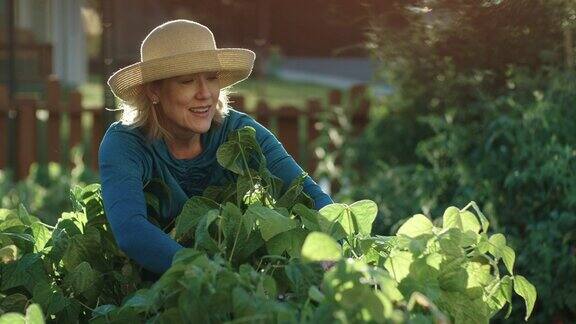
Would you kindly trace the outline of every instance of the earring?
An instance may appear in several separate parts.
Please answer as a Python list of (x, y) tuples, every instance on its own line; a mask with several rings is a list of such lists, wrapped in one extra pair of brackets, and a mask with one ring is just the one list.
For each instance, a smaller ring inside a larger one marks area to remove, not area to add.
[(152, 102), (152, 103), (154, 106), (158, 104), (158, 102), (155, 98)]

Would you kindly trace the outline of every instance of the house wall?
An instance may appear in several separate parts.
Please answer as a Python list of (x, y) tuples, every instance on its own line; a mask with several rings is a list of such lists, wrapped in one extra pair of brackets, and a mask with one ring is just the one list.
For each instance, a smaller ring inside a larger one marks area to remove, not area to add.
[[(82, 22), (81, 13), (82, 0), (16, 0), (15, 5), (15, 12), (16, 44), (50, 44), (52, 61), (51, 72), (57, 75), (64, 85), (73, 87), (84, 83), (87, 79), (88, 68), (85, 35)], [(4, 18), (1, 22), (7, 22), (6, 8), (7, 0), (0, 0), (1, 13)], [(2, 40), (7, 40), (7, 26), (1, 26), (2, 34)]]
[(115, 65), (119, 67), (137, 61), (139, 57), (140, 42), (156, 26), (170, 19), (192, 19), (209, 27), (214, 33), (218, 47), (242, 47), (249, 48), (259, 53), (266, 45), (279, 46), (283, 55), (292, 56), (325, 57), (367, 56), (366, 52), (361, 49), (361, 45), (364, 40), (362, 14), (360, 6), (345, 0), (333, 0), (329, 2), (321, 0), (294, 0), (290, 1), (270, 0), (198, 1), (171, 0), (163, 1), (145, 0), (114, 1), (114, 25), (113, 29)]
[(81, 17), (81, 10), (82, 0), (51, 0), (51, 34), (51, 42), (53, 46), (53, 70), (64, 84), (71, 86), (76, 86), (86, 82), (88, 71), (88, 62), (86, 46), (86, 39)]

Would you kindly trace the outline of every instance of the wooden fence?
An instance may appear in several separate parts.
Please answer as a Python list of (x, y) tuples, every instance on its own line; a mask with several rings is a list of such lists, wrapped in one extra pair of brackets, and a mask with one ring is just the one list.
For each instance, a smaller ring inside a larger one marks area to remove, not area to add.
[[(18, 97), (10, 107), (6, 89), (0, 85), (0, 170), (11, 166), (18, 180), (26, 177), (33, 163), (57, 162), (69, 167), (73, 165), (69, 155), (70, 148), (83, 143), (85, 147), (84, 162), (94, 170), (98, 170), (97, 156), (99, 144), (105, 131), (104, 109), (87, 109), (82, 106), (81, 94), (76, 90), (66, 94), (66, 101), (58, 80), (50, 77), (46, 84), (45, 100)], [(319, 99), (309, 100), (305, 107), (284, 106), (273, 109), (264, 101), (260, 101), (255, 110), (249, 111), (259, 122), (273, 131), (289, 153), (295, 158), (308, 173), (313, 174), (318, 162), (313, 153), (314, 149), (312, 143), (320, 135), (316, 126), (321, 114), (327, 107), (340, 106), (354, 102), (357, 108), (352, 121), (356, 133), (362, 130), (367, 123), (369, 103), (364, 96), (365, 90), (363, 86), (352, 87), (348, 96), (340, 91), (335, 90), (330, 93), (326, 106)], [(235, 109), (246, 111), (244, 98), (240, 96), (231, 96), (231, 104)], [(15, 155), (9, 158), (9, 145), (15, 145), (13, 151)], [(8, 129), (11, 123), (14, 130), (10, 137)], [(343, 97), (348, 97), (347, 103), (343, 103)], [(15, 167), (9, 165), (10, 161), (15, 162)]]

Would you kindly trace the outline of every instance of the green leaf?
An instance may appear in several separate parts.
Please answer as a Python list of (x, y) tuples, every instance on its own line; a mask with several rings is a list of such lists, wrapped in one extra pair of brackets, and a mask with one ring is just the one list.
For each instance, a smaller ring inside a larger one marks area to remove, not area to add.
[[(349, 206), (345, 206), (345, 207), (337, 221), (340, 225), (340, 227), (348, 237), (355, 235), (360, 233), (360, 225), (357, 218), (355, 216)], [(369, 234), (364, 235), (370, 235)]]
[(304, 182), (308, 176), (308, 174), (304, 172), (296, 177), (292, 182), (287, 190), (277, 201), (276, 206), (281, 207), (291, 208), (298, 201), (298, 197), (303, 193), (303, 186)]
[(111, 323), (138, 323), (145, 322), (145, 318), (141, 317), (134, 309), (119, 308), (113, 305), (102, 305), (93, 310), (93, 317), (90, 321), (90, 323), (98, 324)]
[[(59, 221), (66, 220), (68, 220), (72, 222), (77, 229), (79, 234), (84, 232), (84, 228), (88, 220), (87, 221), (87, 216), (82, 212), (65, 212), (61, 214)], [(68, 227), (65, 228), (71, 233), (76, 232)], [(72, 226), (69, 224), (65, 225), (68, 226)]]
[(27, 308), (26, 313), (26, 324), (44, 324), (45, 322), (44, 316), (40, 307), (38, 304), (32, 304)]
[(153, 216), (160, 217), (161, 214), (162, 215), (160, 204), (160, 200), (155, 196), (150, 193), (146, 192), (144, 193), (147, 207), (147, 213), (150, 220), (150, 215), (155, 215)]
[(95, 285), (98, 280), (99, 276), (97, 272), (93, 270), (88, 262), (83, 262), (76, 266), (71, 272), (67, 274), (64, 280), (64, 284), (72, 288), (76, 294), (80, 294), (91, 288)]
[(372, 225), (377, 215), (378, 211), (376, 203), (370, 200), (363, 200), (355, 202), (349, 208), (356, 221), (358, 228), (357, 232), (366, 235), (370, 235), (372, 230)]
[(514, 283), (514, 291), (519, 295), (525, 300), (526, 309), (526, 313), (525, 320), (528, 320), (533, 310), (534, 305), (537, 297), (537, 292), (534, 286), (526, 279), (520, 275), (515, 275), (513, 279)]
[(70, 236), (65, 229), (57, 226), (56, 229), (53, 230), (51, 243), (52, 247), (49, 252), (48, 256), (53, 263), (58, 264), (61, 260), (67, 248), (70, 243)]
[[(290, 290), (294, 292), (299, 299), (303, 299), (307, 298), (309, 290), (311, 286), (320, 284), (324, 275), (324, 271), (319, 264), (311, 263), (304, 263), (302, 259), (296, 258), (292, 258), (284, 268), (284, 272), (288, 280), (286, 282), (289, 284)], [(281, 284), (285, 282), (277, 282)]]
[(452, 227), (457, 227), (457, 220), (459, 216), (460, 211), (458, 207), (451, 206), (446, 209), (444, 213), (442, 218), (443, 220), (443, 227), (444, 229)]
[(307, 230), (300, 228), (294, 228), (294, 229), (281, 233), (273, 237), (265, 243), (269, 254), (274, 255), (282, 255), (285, 250), (288, 253), (290, 257), (300, 257), (301, 250), (305, 240), (309, 232)]
[(227, 141), (218, 148), (216, 155), (218, 163), (223, 167), (235, 173), (242, 175), (246, 173), (249, 169), (249, 163), (252, 156), (257, 155), (261, 163), (263, 163), (264, 158), (256, 138), (256, 132), (254, 128), (247, 126), (229, 134)]
[(489, 226), (489, 222), (488, 220), (482, 212), (478, 209), (476, 209), (477, 212), (480, 219), (482, 230), (483, 233), (487, 233)]
[(34, 238), (32, 235), (28, 234), (14, 233), (6, 232), (2, 232), (1, 234), (0, 232), (0, 237), (4, 237), (7, 238), (20, 240), (28, 242), (34, 244), (35, 242)]
[(196, 229), (195, 236), (195, 248), (201, 247), (202, 248), (213, 253), (219, 252), (220, 250), (216, 241), (211, 237), (209, 229), (211, 224), (218, 218), (219, 214), (219, 210), (211, 210), (201, 218)]
[(477, 246), (477, 249), (478, 253), (483, 254), (485, 254), (489, 252), (490, 246), (489, 239), (486, 233), (482, 233), (479, 238)]
[(503, 235), (498, 233), (491, 236), (489, 240), (489, 246), (488, 250), (496, 259), (502, 258), (505, 265), (510, 274), (513, 274), (513, 269), (515, 261), (515, 252), (511, 248), (506, 245), (506, 239)]
[(359, 238), (356, 245), (355, 250), (360, 253), (360, 260), (368, 264), (377, 264), (382, 257), (378, 251), (377, 246), (376, 239), (372, 237), (366, 238)]
[(439, 280), (440, 286), (444, 291), (451, 292), (456, 292), (465, 293), (467, 288), (468, 282), (468, 275), (465, 268), (466, 263), (466, 259), (462, 257), (457, 258), (452, 258), (445, 261), (440, 264)]
[(78, 185), (73, 185), (70, 189), (70, 200), (72, 204), (72, 208), (74, 212), (75, 211), (79, 212), (83, 211), (83, 202), (81, 198), (82, 191), (82, 187)]
[(105, 316), (109, 314), (111, 312), (119, 308), (115, 305), (107, 304), (106, 305), (102, 305), (95, 308), (92, 313), (93, 317)]
[(492, 235), (489, 239), (489, 243), (490, 245), (488, 251), (496, 258), (501, 258), (502, 256), (503, 250), (505, 246), (506, 248), (506, 239), (504, 235), (499, 233)]
[(195, 196), (186, 201), (179, 216), (176, 218), (175, 233), (175, 239), (179, 241), (183, 239), (186, 236), (190, 236), (195, 230), (198, 223), (202, 217), (212, 210), (220, 208), (219, 204), (210, 199), (199, 196)]
[(32, 300), (36, 303), (40, 304), (42, 308), (47, 316), (55, 314), (65, 309), (69, 305), (69, 301), (64, 295), (62, 291), (58, 286), (49, 284), (45, 282), (43, 283), (39, 283), (34, 287)]
[(438, 270), (430, 266), (425, 258), (417, 258), (409, 265), (409, 274), (400, 281), (398, 287), (405, 296), (409, 296), (416, 292), (422, 293), (432, 300), (436, 300), (439, 296), (440, 292), (440, 286), (438, 278)]
[(442, 232), (438, 237), (438, 243), (444, 254), (451, 257), (459, 257), (464, 255), (464, 251), (462, 247), (462, 233), (459, 229), (455, 228), (450, 228)]
[(502, 250), (502, 259), (509, 273), (512, 275), (515, 261), (515, 253), (513, 249), (507, 246)]
[(266, 295), (267, 298), (273, 299), (277, 298), (277, 285), (275, 280), (272, 276), (268, 275), (263, 275), (260, 280), (259, 285), (261, 284), (262, 289)]
[(512, 300), (513, 281), (510, 276), (505, 276), (501, 279), (500, 284), (500, 286), (499, 291), (507, 302), (509, 306), (508, 309), (507, 313), (504, 318), (508, 318), (510, 315), (513, 307)]
[(493, 292), (488, 300), (486, 300), (487, 304), (491, 308), (493, 313), (495, 313), (504, 307), (505, 304), (508, 303), (508, 309), (505, 318), (508, 318), (512, 310), (512, 296), (513, 284), (512, 280), (510, 276), (505, 276), (499, 280), (495, 280), (490, 284), (486, 287), (486, 291)]
[(307, 237), (303, 245), (301, 254), (303, 259), (307, 261), (338, 261), (342, 256), (342, 249), (338, 242), (328, 235), (321, 232), (312, 232)]
[(242, 215), (242, 211), (233, 203), (227, 202), (222, 211), (222, 215), (219, 224), (221, 232), (222, 231), (227, 250), (232, 256), (234, 262), (242, 260), (247, 257), (264, 244), (258, 232), (251, 232), (254, 226), (256, 221), (253, 215), (249, 214)]
[(448, 292), (442, 291), (439, 300), (436, 301), (437, 306), (444, 312), (450, 315), (454, 319), (454, 323), (489, 323), (490, 314), (488, 308), (482, 299), (483, 298), (471, 299), (464, 294), (459, 292)]
[(450, 207), (444, 212), (443, 219), (443, 228), (458, 228), (465, 233), (469, 231), (473, 233), (477, 233), (481, 230), (481, 226), (476, 216), (472, 213), (468, 211), (464, 211), (460, 212), (456, 207)]
[(26, 324), (26, 320), (25, 318), (22, 314), (16, 313), (7, 313), (0, 316), (0, 324)]
[(6, 290), (14, 287), (23, 286), (31, 290), (34, 285), (38, 283), (47, 281), (47, 277), (40, 254), (25, 254), (23, 257), (16, 261), (0, 267), (1, 275), (1, 283), (0, 291), (6, 291)]
[(319, 303), (323, 302), (325, 298), (324, 294), (319, 290), (317, 286), (310, 286), (308, 293), (308, 295), (310, 298), (310, 299), (315, 301)]
[(1, 293), (0, 296), (0, 310), (6, 312), (13, 312), (24, 313), (26, 306), (28, 303), (28, 298), (24, 295), (20, 293), (16, 293), (4, 297)]
[(424, 234), (432, 234), (433, 224), (426, 216), (421, 214), (418, 214), (413, 216), (404, 223), (397, 231), (397, 235), (404, 235), (411, 238), (414, 238)]
[(132, 308), (138, 311), (147, 311), (151, 310), (154, 306), (156, 302), (156, 298), (154, 298), (154, 291), (151, 289), (140, 289), (134, 293), (131, 297), (126, 300), (122, 306), (123, 309)]
[(248, 262), (251, 255), (255, 253), (258, 249), (264, 245), (265, 243), (260, 235), (256, 232), (256, 233), (249, 235), (247, 239), (241, 244), (236, 246), (236, 249), (234, 254), (233, 263), (238, 264), (244, 262)]
[[(195, 250), (191, 248), (186, 248), (179, 250), (174, 256), (172, 261), (172, 265), (180, 264), (188, 264), (193, 262), (199, 258), (201, 258), (206, 257), (205, 253)], [(164, 278), (165, 276), (161, 277)]]
[(81, 228), (82, 228), (81, 224), (77, 224), (72, 218), (74, 217), (75, 213), (62, 213), (56, 225), (56, 229), (54, 230), (63, 230), (70, 236), (79, 235), (77, 234), (82, 234)]
[(172, 204), (172, 195), (170, 189), (167, 184), (164, 183), (162, 179), (157, 178), (153, 178), (148, 181), (144, 185), (143, 190), (145, 194), (147, 204), (151, 207), (160, 218), (165, 217), (170, 214), (170, 207)]
[(413, 262), (413, 254), (409, 252), (393, 250), (388, 257), (384, 263), (384, 267), (397, 282), (400, 282), (409, 275), (410, 271), (410, 267)]
[(411, 239), (410, 238), (410, 242), (408, 246), (408, 250), (413, 253), (415, 257), (418, 257), (426, 252), (429, 242), (434, 240), (435, 236), (432, 234), (422, 234), (424, 235), (419, 235), (418, 237)]
[(5, 209), (1, 209), (2, 213), (1, 215), (3, 219), (0, 219), (0, 232), (7, 231), (5, 230), (10, 229), (14, 227), (20, 227), (25, 228), (26, 226), (18, 216), (18, 215), (17, 211)]
[(293, 207), (292, 211), (298, 216), (299, 216), (301, 221), (305, 228), (311, 231), (320, 231), (319, 219), (320, 215), (318, 212), (305, 206), (305, 205), (298, 203)]
[(35, 252), (39, 252), (43, 250), (46, 245), (46, 243), (50, 240), (52, 236), (52, 232), (42, 224), (38, 222), (31, 224), (32, 233), (35, 241), (35, 245), (34, 246)]
[(335, 203), (323, 207), (319, 212), (320, 217), (318, 218), (318, 222), (320, 226), (322, 232), (329, 234), (337, 240), (344, 238), (347, 235), (346, 232), (340, 223), (346, 212), (347, 205), (343, 204)]
[(222, 210), (222, 217), (220, 227), (225, 238), (229, 241), (234, 240), (239, 230), (242, 234), (242, 238), (249, 235), (254, 225), (254, 220), (250, 217), (243, 217), (242, 212), (237, 206), (232, 203), (227, 202)]
[(23, 204), (19, 204), (18, 209), (18, 216), (24, 225), (28, 226), (32, 225), (32, 220), (27, 210)]
[(467, 275), (467, 279), (466, 294), (472, 299), (481, 298), (483, 294), (484, 287), (488, 286), (495, 278), (490, 274), (491, 266), (488, 264), (484, 264), (477, 262), (467, 262), (465, 266), (466, 271)]
[(76, 235), (70, 239), (62, 258), (65, 269), (71, 272), (80, 264), (85, 261), (87, 261), (92, 264), (94, 260), (101, 259), (102, 255), (93, 253), (101, 248), (101, 243), (100, 232), (96, 229), (90, 227), (85, 234)]
[(284, 216), (276, 211), (259, 205), (251, 205), (246, 212), (246, 215), (252, 216), (259, 221), (259, 228), (263, 239), (266, 241), (279, 234), (290, 230), (299, 226), (299, 222), (298, 221)]

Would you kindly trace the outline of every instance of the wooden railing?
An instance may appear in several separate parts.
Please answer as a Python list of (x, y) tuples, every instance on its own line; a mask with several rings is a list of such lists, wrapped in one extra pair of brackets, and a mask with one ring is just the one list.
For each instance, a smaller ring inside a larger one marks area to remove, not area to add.
[[(97, 155), (100, 142), (105, 131), (104, 109), (87, 109), (82, 106), (81, 94), (77, 91), (64, 94), (57, 79), (50, 77), (46, 84), (45, 100), (18, 97), (10, 107), (6, 89), (0, 86), (0, 169), (12, 168), (18, 180), (27, 177), (31, 165), (35, 163), (58, 162), (69, 168), (72, 164), (68, 151), (74, 146), (84, 144), (84, 162), (94, 170), (98, 170)], [(319, 99), (309, 100), (305, 107), (284, 106), (273, 109), (264, 101), (260, 101), (250, 112), (259, 122), (273, 131), (286, 149), (311, 175), (316, 168), (318, 161), (313, 153), (314, 148), (312, 144), (319, 135), (316, 125), (320, 119), (321, 112), (330, 107), (344, 104), (342, 92), (335, 90), (330, 93), (326, 106)], [(351, 89), (347, 103), (353, 101), (360, 105), (353, 119), (355, 133), (361, 131), (367, 123), (369, 104), (364, 98), (364, 87), (359, 86)], [(235, 109), (246, 111), (244, 98), (240, 96), (231, 96), (231, 104)], [(13, 131), (9, 132), (9, 125), (12, 124)], [(8, 165), (14, 160), (15, 166)], [(14, 150), (8, 150), (11, 144)]]

